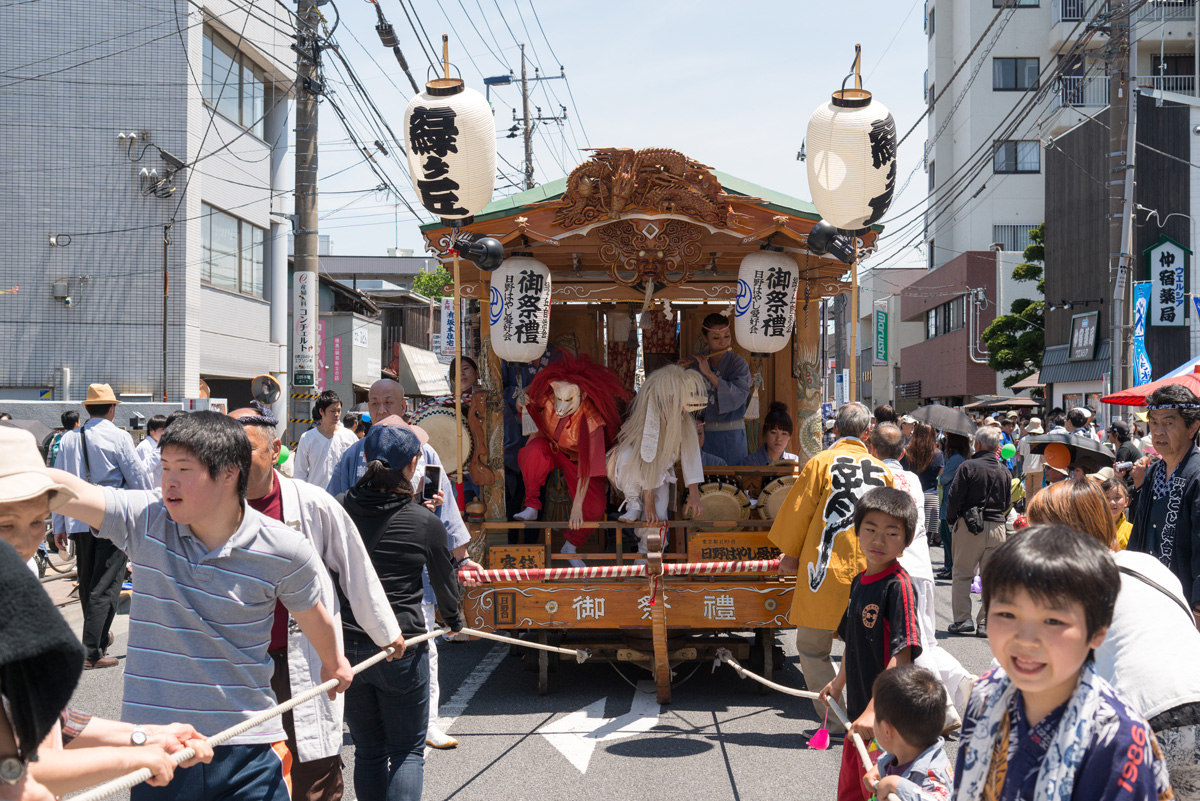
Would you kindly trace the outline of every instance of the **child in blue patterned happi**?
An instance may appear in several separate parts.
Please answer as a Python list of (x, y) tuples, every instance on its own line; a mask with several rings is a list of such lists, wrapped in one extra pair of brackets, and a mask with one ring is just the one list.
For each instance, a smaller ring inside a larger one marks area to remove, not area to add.
[(1093, 651), (1106, 638), (1121, 580), (1114, 559), (1098, 541), (1063, 525), (1041, 525), (1023, 529), (995, 551), (982, 570), (983, 605), (987, 615), (989, 645), (999, 666), (984, 675), (974, 687), (964, 715), (955, 780), (955, 798), (961, 801), (1069, 801), (1150, 801), (1174, 798), (1161, 752), (1147, 721), (1094, 670)]
[(872, 693), (875, 716), (875, 740), (884, 752), (863, 780), (866, 788), (874, 791), (876, 798), (885, 799), (892, 793), (903, 801), (949, 801), (952, 791), (953, 777), (941, 732), (945, 724), (946, 692), (939, 678), (927, 669), (913, 664), (896, 666), (880, 674), (874, 681)]

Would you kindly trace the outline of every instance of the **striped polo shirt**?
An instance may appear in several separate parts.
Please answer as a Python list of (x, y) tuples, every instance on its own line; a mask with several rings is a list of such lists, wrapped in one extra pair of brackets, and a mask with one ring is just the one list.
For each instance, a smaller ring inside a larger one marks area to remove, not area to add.
[[(189, 723), (208, 736), (245, 721), (276, 703), (269, 685), (274, 668), (267, 651), (277, 598), (291, 611), (310, 610), (320, 600), (319, 564), (309, 543), (301, 534), (243, 505), (243, 523), (223, 546), (211, 552), (184, 526), (171, 521), (158, 491), (105, 489), (106, 513), (99, 534), (125, 551), (136, 570), (136, 586), (132, 597), (122, 713), (124, 722), (147, 724)], [(272, 743), (286, 739), (279, 717), (232, 740), (228, 744)]]

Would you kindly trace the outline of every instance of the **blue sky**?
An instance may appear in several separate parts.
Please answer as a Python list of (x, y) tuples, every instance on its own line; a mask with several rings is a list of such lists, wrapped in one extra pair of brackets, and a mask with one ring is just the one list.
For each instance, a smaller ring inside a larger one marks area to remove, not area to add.
[[(530, 63), (555, 76), (563, 64), (575, 103), (562, 80), (539, 83), (530, 100), (547, 115), (559, 113), (559, 101), (568, 107), (569, 125), (546, 124), (534, 135), (535, 179), (539, 183), (560, 178), (585, 156), (576, 147), (669, 147), (726, 173), (802, 198), (809, 198), (804, 164), (795, 160), (812, 110), (825, 101), (849, 70), (856, 42), (862, 44), (864, 85), (893, 112), (901, 137), (923, 112), (922, 85), (927, 49), (921, 0), (842, 0), (838, 2), (679, 2), (675, 0), (580, 2), (557, 0), (413, 0), (422, 24), (439, 52), (441, 34), (450, 34), (451, 58), (471, 87), (484, 91), (482, 78), (521, 69), (517, 41), (524, 42)], [(338, 255), (382, 255), (393, 245), (424, 252), (413, 215), (389, 194), (368, 191), (379, 182), (354, 150), (328, 104), (321, 108), (321, 232), (329, 234)], [(397, 135), (412, 90), (390, 51), (378, 42), (374, 7), (363, 0), (340, 0), (341, 23), (334, 36)], [(923, 201), (927, 179), (919, 166), (927, 126), (922, 122), (900, 149), (900, 184), (917, 170), (883, 222)], [(397, 0), (379, 0), (418, 82), (423, 82), (429, 66)], [(364, 139), (373, 141), (351, 95), (326, 57), (328, 84)], [(492, 89), (497, 125), (502, 135), (512, 123), (512, 108), (520, 109), (520, 90), (515, 84)], [(394, 159), (376, 158), (419, 212), (412, 190)], [(500, 138), (497, 152), (519, 169), (523, 158), (522, 140)], [(910, 249), (898, 260), (920, 267), (924, 253)], [(519, 183), (519, 171), (499, 160), (500, 168)], [(512, 187), (498, 181), (496, 197), (512, 193)]]

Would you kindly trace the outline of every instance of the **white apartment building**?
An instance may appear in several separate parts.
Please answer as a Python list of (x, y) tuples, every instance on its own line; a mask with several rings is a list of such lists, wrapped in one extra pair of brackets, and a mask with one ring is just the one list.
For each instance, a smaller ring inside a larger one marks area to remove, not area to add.
[[(928, 69), (925, 76), (926, 103), (941, 92), (978, 42), (978, 48), (928, 116), (926, 172), (930, 196), (924, 232), (928, 266), (931, 271), (966, 251), (1020, 251), (1028, 244), (1028, 231), (1044, 220), (1044, 149), (1058, 136), (1108, 104), (1107, 66), (1103, 58), (1108, 36), (1103, 31), (1090, 31), (1088, 23), (1108, 6), (1106, 0), (1012, 0), (1003, 12), (1004, 0), (926, 0), (924, 29), (928, 37)], [(1134, 13), (1132, 67), (1137, 84), (1178, 93), (1196, 94), (1197, 0), (1150, 0)], [(1024, 107), (1045, 79), (1050, 75), (1050, 90), (1013, 131), (1001, 125), (1015, 108)], [(961, 175), (971, 175), (971, 180), (951, 181)], [(1055, 74), (1062, 62), (1062, 78)]]
[[(291, 186), (289, 96), (294, 80), (293, 28), (286, 6), (269, 0), (178, 0), (98, 4), (91, 0), (44, 0), (0, 9), (0, 123), (7, 139), (0, 160), (6, 188), (0, 199), (0, 340), (8, 346), (0, 367), (0, 398), (80, 400), (90, 382), (108, 382), (118, 394), (179, 400), (198, 396), (202, 377), (221, 398), (223, 381), (241, 383), (259, 373), (286, 371), (288, 281), (286, 240)], [(164, 322), (164, 258), (169, 294)]]

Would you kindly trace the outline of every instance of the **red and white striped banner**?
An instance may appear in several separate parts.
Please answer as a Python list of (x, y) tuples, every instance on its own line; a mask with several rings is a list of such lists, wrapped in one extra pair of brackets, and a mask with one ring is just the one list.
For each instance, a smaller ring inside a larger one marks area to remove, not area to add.
[[(522, 569), (497, 569), (482, 571), (460, 570), (459, 575), (461, 581), (472, 580), (482, 583), (546, 581), (550, 580), (616, 578), (648, 575), (646, 565), (603, 565), (605, 566)], [(738, 573), (773, 573), (778, 569), (779, 559), (769, 560), (756, 560), (686, 563), (664, 563), (664, 572), (666, 576), (731, 574)]]

